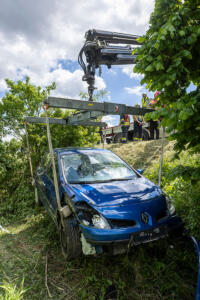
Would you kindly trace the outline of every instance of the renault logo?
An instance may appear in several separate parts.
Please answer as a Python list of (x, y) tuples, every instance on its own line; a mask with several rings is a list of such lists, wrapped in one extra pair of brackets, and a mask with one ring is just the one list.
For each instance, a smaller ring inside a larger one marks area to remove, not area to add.
[(149, 220), (149, 218), (148, 214), (144, 213), (141, 213), (141, 218), (143, 222), (143, 223), (148, 224)]

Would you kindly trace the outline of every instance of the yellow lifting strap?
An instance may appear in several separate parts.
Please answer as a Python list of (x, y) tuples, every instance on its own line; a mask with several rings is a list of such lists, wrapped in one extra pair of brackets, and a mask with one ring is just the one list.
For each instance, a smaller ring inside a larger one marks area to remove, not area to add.
[(43, 108), (45, 112), (45, 116), (47, 128), (47, 133), (49, 148), (50, 155), (52, 164), (53, 176), (54, 183), (56, 195), (57, 204), (62, 226), (63, 226), (64, 231), (65, 229), (64, 222), (63, 218), (62, 209), (60, 198), (59, 189), (58, 185), (57, 174), (55, 164), (54, 154), (53, 151), (51, 135), (50, 130), (48, 114), (47, 113), (48, 105), (44, 105)]
[(159, 187), (161, 184), (162, 171), (163, 163), (164, 151), (165, 135), (165, 127), (162, 127), (163, 131), (162, 132), (162, 142), (161, 147), (160, 162), (159, 169), (158, 182)]
[(27, 122), (24, 122), (25, 126), (26, 140), (27, 144), (28, 156), (30, 168), (31, 177), (32, 181), (32, 186), (34, 186), (35, 194), (35, 201), (37, 205), (38, 203), (38, 194), (34, 178), (33, 171), (32, 162), (30, 149), (29, 140), (27, 126)]

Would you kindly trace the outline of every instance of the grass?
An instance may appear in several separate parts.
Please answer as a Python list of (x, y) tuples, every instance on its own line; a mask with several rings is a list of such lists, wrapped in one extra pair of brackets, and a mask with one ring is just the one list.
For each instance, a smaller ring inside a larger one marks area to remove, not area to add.
[[(113, 286), (117, 289), (117, 299), (126, 300), (130, 299), (137, 300), (187, 300), (194, 299), (195, 294), (197, 271), (197, 260), (192, 243), (182, 239), (176, 241), (164, 240), (136, 247), (125, 255), (112, 256), (84, 257), (68, 262), (63, 259), (59, 244), (59, 238), (55, 227), (43, 208), (32, 208), (28, 210), (26, 204), (26, 213), (10, 217), (5, 215), (0, 218), (0, 223), (11, 233), (0, 232), (0, 299), (13, 300), (23, 299), (32, 300), (36, 299), (75, 300), (103, 300), (107, 288)], [(144, 168), (147, 176), (153, 180), (157, 181), (157, 172), (159, 160), (160, 141), (151, 141), (147, 142), (129, 143), (125, 145), (108, 145), (107, 147), (112, 150), (136, 168)], [(187, 196), (184, 189), (189, 184), (176, 180), (172, 182), (165, 175), (169, 173), (169, 165), (174, 165), (179, 163), (170, 161), (173, 155), (173, 143), (167, 142), (165, 146), (165, 160), (163, 170), (163, 188), (174, 196), (175, 203), (188, 224), (192, 223), (191, 210), (189, 216), (185, 211), (185, 206), (188, 210), (183, 197), (181, 207), (179, 194), (182, 188), (182, 195)], [(181, 161), (186, 163), (194, 158), (184, 154)], [(193, 224), (194, 232), (197, 225)]]

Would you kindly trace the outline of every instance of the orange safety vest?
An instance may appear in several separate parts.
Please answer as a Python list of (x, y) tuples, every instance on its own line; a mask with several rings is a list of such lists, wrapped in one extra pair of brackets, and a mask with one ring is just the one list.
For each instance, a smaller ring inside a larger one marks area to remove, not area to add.
[(129, 126), (130, 124), (130, 118), (128, 114), (122, 114), (120, 117), (120, 125), (122, 125)]

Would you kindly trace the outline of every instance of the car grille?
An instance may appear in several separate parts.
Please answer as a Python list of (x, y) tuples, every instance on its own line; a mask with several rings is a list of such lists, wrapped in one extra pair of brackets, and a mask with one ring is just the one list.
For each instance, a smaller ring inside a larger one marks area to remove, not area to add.
[(128, 220), (114, 219), (109, 219), (110, 223), (111, 223), (112, 227), (117, 228), (121, 228), (132, 227), (136, 226), (136, 221), (132, 220)]
[(142, 243), (146, 243), (151, 241), (158, 240), (158, 239), (166, 237), (168, 234), (167, 228), (164, 226), (161, 227), (152, 229), (143, 231), (137, 232), (131, 235), (131, 239), (132, 239), (134, 245), (140, 244)]

